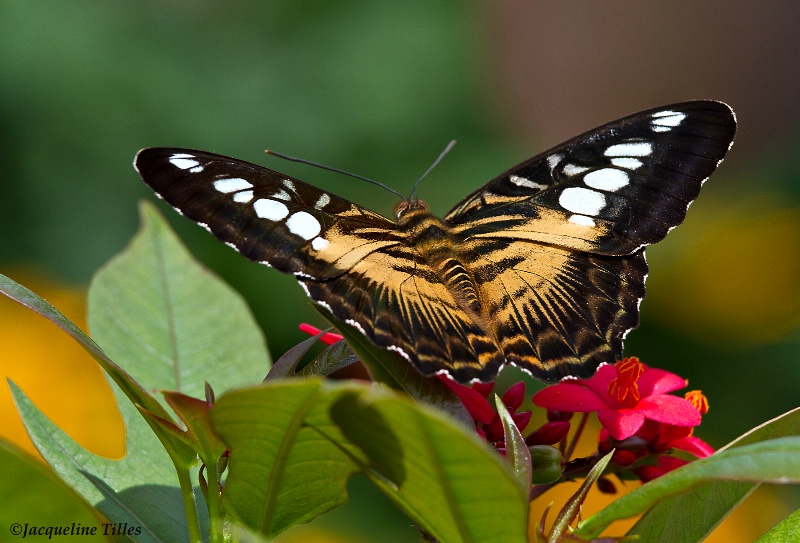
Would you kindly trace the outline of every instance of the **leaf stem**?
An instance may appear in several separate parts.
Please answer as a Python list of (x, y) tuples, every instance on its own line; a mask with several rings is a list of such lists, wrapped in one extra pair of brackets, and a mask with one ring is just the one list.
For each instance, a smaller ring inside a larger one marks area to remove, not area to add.
[(176, 470), (178, 476), (187, 522), (187, 527), (189, 534), (189, 541), (192, 543), (202, 543), (199, 522), (193, 489), (189, 469), (179, 469)]

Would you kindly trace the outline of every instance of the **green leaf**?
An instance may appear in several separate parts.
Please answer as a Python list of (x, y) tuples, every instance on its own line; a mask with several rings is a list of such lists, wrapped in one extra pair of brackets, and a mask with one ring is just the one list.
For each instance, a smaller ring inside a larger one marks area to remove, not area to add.
[(566, 533), (569, 527), (576, 518), (580, 512), (581, 507), (590, 489), (602, 474), (613, 456), (613, 451), (607, 454), (594, 465), (587, 476), (582, 482), (579, 488), (570, 498), (559, 513), (554, 522), (552, 530), (548, 539), (548, 543), (558, 543)]
[(357, 356), (346, 341), (339, 341), (330, 345), (305, 367), (301, 370), (300, 374), (304, 376), (328, 376), (337, 371), (360, 361)]
[[(731, 481), (712, 481), (692, 489), (684, 494), (664, 499), (643, 515), (629, 533), (639, 535), (642, 540), (658, 542), (692, 543), (704, 540), (713, 529), (758, 486), (759, 483)], [(724, 447), (720, 451), (744, 445), (786, 436), (800, 435), (800, 407), (786, 413), (751, 430)], [(682, 518), (679, 524), (673, 520), (677, 518)], [(697, 513), (687, 516), (688, 511)]]
[[(9, 384), (14, 401), (31, 439), (39, 452), (65, 482), (96, 507), (110, 520), (141, 528), (142, 532), (136, 537), (140, 541), (185, 541), (187, 529), (174, 469), (162, 445), (131, 403), (135, 402), (166, 418), (171, 417), (160, 403), (144, 391), (132, 377), (108, 358), (95, 342), (51, 305), (27, 289), (4, 276), (0, 276), (0, 292), (26, 306), (52, 321), (70, 335), (94, 357), (117, 385), (112, 385), (126, 429), (126, 447), (128, 454), (122, 460), (110, 460), (95, 455), (87, 451), (48, 419), (13, 382)], [(131, 491), (138, 488), (146, 491)]]
[(269, 381), (260, 386), (238, 390), (220, 396), (210, 415), (215, 429), (230, 448), (228, 474), (223, 494), (224, 505), (236, 522), (260, 534), (274, 536), (295, 525), (307, 522), (345, 502), (347, 481), (359, 469), (354, 460), (360, 453), (343, 438), (339, 429), (330, 419), (329, 411), (331, 403), (357, 385), (328, 386), (315, 379)]
[[(800, 437), (785, 437), (732, 448), (718, 452), (710, 457), (698, 460), (666, 474), (642, 486), (617, 500), (580, 524), (576, 534), (587, 539), (598, 536), (613, 520), (631, 517), (648, 509), (661, 499), (678, 494), (703, 483), (720, 480), (752, 483), (795, 484), (800, 483)], [(685, 511), (683, 515), (693, 515), (695, 511)]]
[(294, 346), (288, 350), (273, 364), (265, 378), (267, 380), (277, 379), (295, 376), (296, 369), (308, 351), (315, 345), (319, 338), (323, 336), (325, 332), (321, 331), (315, 336), (309, 338)]
[(411, 363), (392, 351), (376, 346), (352, 326), (336, 319), (323, 306), (315, 305), (316, 309), (335, 326), (368, 370), (373, 380), (434, 406), (448, 413), (468, 427), (474, 427), (474, 422), (457, 396), (445, 385), (435, 378), (422, 376)]
[[(55, 541), (84, 542), (88, 540), (95, 541), (109, 541), (113, 539), (104, 535), (103, 519), (95, 510), (46, 467), (9, 442), (0, 439), (0, 504), (0, 541), (22, 541), (23, 534), (16, 531), (18, 527), (22, 529), (34, 527), (52, 528), (61, 527), (94, 530), (83, 535), (55, 535), (51, 540)], [(41, 542), (48, 537), (28, 534), (27, 539)]]
[(150, 203), (141, 203), (142, 226), (129, 247), (106, 264), (93, 278), (88, 297), (89, 326), (93, 336), (113, 360), (126, 361), (126, 367), (147, 390), (167, 389), (203, 398), (205, 381), (218, 393), (234, 387), (260, 382), (266, 374), (270, 364), (263, 336), (243, 298), (196, 261), (181, 244), (164, 219)]
[(785, 519), (762, 536), (754, 543), (794, 543), (800, 540), (800, 510), (796, 510)]
[(120, 404), (120, 409), (126, 428), (126, 456), (119, 460), (111, 460), (94, 455), (75, 442), (43, 414), (14, 383), (9, 383), (14, 400), (28, 432), (38, 451), (66, 483), (104, 514), (111, 521), (141, 528), (137, 542), (178, 542), (187, 540), (187, 526), (176, 474), (171, 461), (155, 435), (130, 403)]
[(532, 481), (532, 466), (530, 450), (506, 407), (499, 396), (495, 393), (495, 404), (504, 429), (504, 436), (506, 451), (506, 458), (509, 463), (517, 481), (522, 491), (526, 495), (530, 493)]
[[(143, 226), (128, 248), (97, 273), (89, 291), (89, 322), (97, 341), (105, 346), (109, 356), (67, 318), (31, 292), (0, 275), (0, 291), (55, 322), (95, 357), (119, 388), (112, 385), (126, 429), (126, 457), (112, 461), (87, 452), (48, 420), (15, 385), (11, 391), (36, 448), (64, 480), (112, 521), (143, 527), (138, 541), (186, 541), (188, 528), (184, 506), (194, 509), (181, 490), (173, 463), (186, 466), (197, 457), (192, 449), (153, 423), (154, 429), (172, 452), (172, 462), (149, 426), (134, 407), (134, 403), (163, 419), (172, 420), (168, 410), (144, 390), (175, 389), (203, 398), (206, 378), (218, 391), (261, 380), (269, 364), (263, 338), (241, 298), (192, 260), (151, 205), (142, 205)], [(180, 473), (185, 487), (189, 473)], [(125, 371), (111, 361), (116, 360)]]
[(204, 400), (197, 399), (187, 395), (167, 390), (164, 394), (166, 400), (186, 426), (185, 432), (178, 427), (174, 427), (185, 434), (193, 445), (193, 449), (197, 452), (206, 464), (219, 459), (224, 453), (227, 447), (215, 433), (212, 427), (210, 419), (210, 410), (212, 406)]
[(356, 389), (343, 396), (333, 407), (332, 415), (346, 437), (359, 446), (370, 462), (361, 466), (370, 479), (412, 519), (437, 540), (451, 542), (526, 542), (528, 501), (513, 474), (501, 457), (476, 435), (435, 409), (380, 387)]

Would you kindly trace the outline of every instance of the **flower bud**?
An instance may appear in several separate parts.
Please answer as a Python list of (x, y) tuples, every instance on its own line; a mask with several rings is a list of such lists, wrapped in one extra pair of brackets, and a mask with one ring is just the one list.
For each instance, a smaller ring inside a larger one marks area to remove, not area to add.
[(570, 422), (555, 421), (547, 423), (527, 436), (525, 441), (529, 446), (538, 445), (553, 445), (563, 440), (568, 434), (570, 427)]
[(548, 484), (556, 481), (562, 476), (564, 461), (563, 456), (559, 450), (549, 445), (534, 445), (529, 448), (531, 456), (532, 474), (532, 484)]
[(502, 401), (509, 411), (513, 411), (519, 408), (524, 400), (525, 394), (525, 382), (520, 381), (509, 388), (502, 397)]

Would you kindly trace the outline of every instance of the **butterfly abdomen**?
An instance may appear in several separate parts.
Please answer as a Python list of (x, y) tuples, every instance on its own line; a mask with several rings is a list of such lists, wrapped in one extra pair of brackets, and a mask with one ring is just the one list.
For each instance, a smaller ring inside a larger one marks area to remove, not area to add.
[(434, 271), (442, 283), (446, 285), (459, 305), (477, 321), (483, 320), (479, 317), (482, 309), (479, 294), (474, 275), (459, 257), (458, 247), (463, 244), (463, 240), (458, 239), (446, 224), (429, 212), (426, 205), (420, 202), (420, 205), (410, 206), (403, 211), (398, 218), (400, 226), (407, 230), (409, 241), (426, 262)]

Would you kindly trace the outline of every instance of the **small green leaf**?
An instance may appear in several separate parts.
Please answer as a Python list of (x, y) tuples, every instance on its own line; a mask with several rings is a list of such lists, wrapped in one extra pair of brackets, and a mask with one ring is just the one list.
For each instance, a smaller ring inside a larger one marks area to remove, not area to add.
[(223, 493), (224, 505), (235, 521), (253, 531), (272, 537), (295, 525), (308, 522), (317, 516), (344, 503), (347, 499), (346, 486), (348, 480), (359, 469), (353, 459), (361, 454), (342, 437), (340, 430), (329, 418), (330, 404), (355, 385), (328, 386), (315, 379), (266, 381), (262, 386), (243, 389), (223, 394), (212, 409), (211, 418), (216, 431), (230, 448), (228, 475)]
[(645, 484), (614, 502), (580, 524), (576, 533), (581, 537), (588, 538), (596, 537), (612, 522), (619, 519), (631, 517), (648, 509), (661, 499), (676, 495), (700, 484), (718, 480), (751, 483), (796, 484), (800, 483), (800, 437), (784, 437), (728, 449), (681, 467)]
[(339, 341), (330, 345), (305, 367), (301, 370), (300, 374), (307, 377), (315, 376), (326, 377), (337, 371), (360, 361), (346, 341)]
[(548, 543), (559, 543), (567, 532), (569, 527), (579, 514), (582, 505), (589, 491), (594, 483), (599, 479), (613, 456), (613, 451), (607, 454), (594, 465), (587, 476), (582, 482), (578, 490), (569, 499), (556, 518), (548, 539)]
[(532, 468), (530, 451), (524, 439), (507, 409), (499, 396), (495, 393), (495, 402), (498, 414), (503, 425), (506, 451), (506, 457), (522, 491), (526, 495), (530, 493), (532, 481)]
[[(25, 535), (25, 540), (42, 541), (46, 540), (75, 542), (96, 541), (112, 541), (104, 535), (103, 519), (95, 510), (46, 467), (9, 442), (0, 439), (0, 504), (0, 541), (22, 541)], [(70, 535), (58, 534), (54, 536), (25, 534), (17, 530), (30, 530), (33, 527), (52, 530), (60, 528), (94, 530), (81, 535)]]
[[(638, 535), (643, 541), (662, 541), (672, 543), (691, 543), (703, 541), (714, 528), (757, 487), (758, 483), (731, 481), (711, 481), (696, 487), (681, 495), (665, 498), (643, 515), (629, 533)], [(751, 430), (733, 441), (720, 451), (779, 437), (800, 435), (800, 407), (773, 419)], [(681, 518), (680, 524), (675, 522), (675, 518)], [(690, 511), (696, 514), (688, 515)]]
[(214, 432), (210, 418), (211, 405), (207, 402), (177, 392), (167, 391), (164, 395), (168, 403), (186, 425), (185, 433), (191, 436), (193, 442), (197, 444), (195, 449), (206, 464), (219, 459), (226, 450), (226, 445)]
[(297, 366), (301, 363), (303, 358), (306, 354), (326, 332), (322, 331), (316, 335), (305, 340), (286, 351), (273, 365), (268, 372), (265, 380), (279, 379), (294, 376)]
[(796, 510), (781, 522), (770, 530), (753, 543), (791, 543), (800, 541), (800, 510)]
[(370, 479), (412, 519), (437, 540), (449, 542), (526, 542), (528, 500), (511, 471), (501, 457), (476, 435), (435, 409), (380, 387), (351, 391), (333, 405), (332, 416), (345, 436), (358, 445), (370, 461), (361, 466)]

